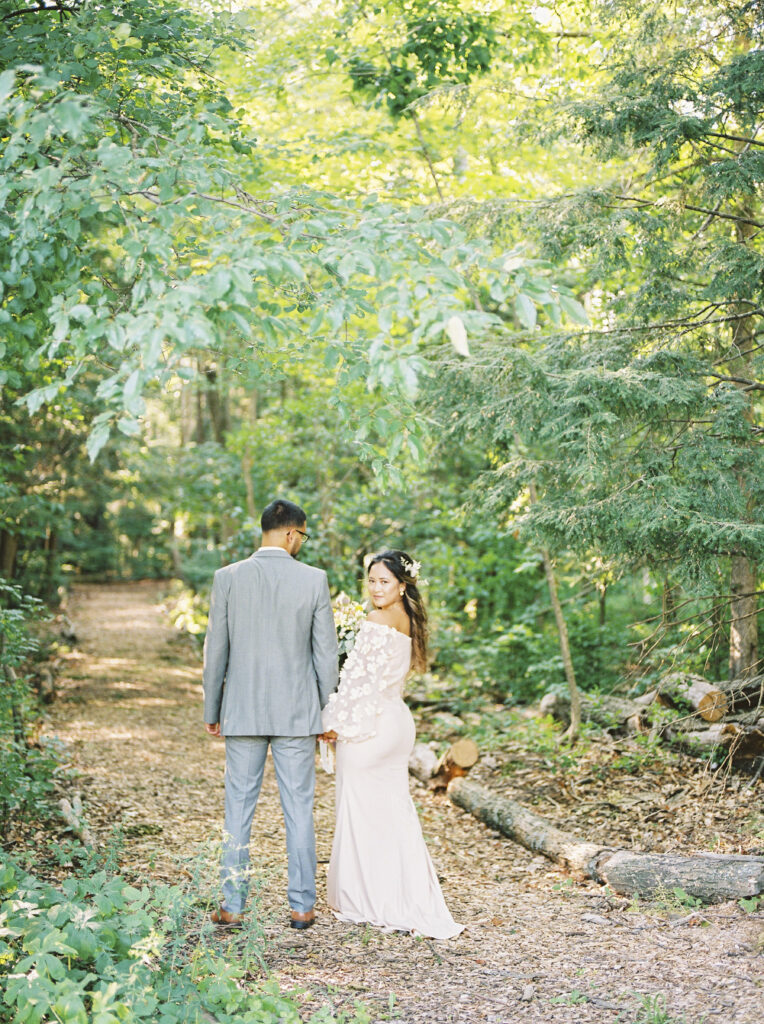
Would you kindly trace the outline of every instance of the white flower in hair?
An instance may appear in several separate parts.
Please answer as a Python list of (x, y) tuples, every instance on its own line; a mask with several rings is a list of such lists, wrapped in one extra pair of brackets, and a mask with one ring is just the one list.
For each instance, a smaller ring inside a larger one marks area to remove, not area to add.
[(405, 571), (414, 581), (418, 580), (419, 574), (421, 570), (421, 563), (417, 561), (413, 561), (409, 562), (404, 560), (402, 564)]

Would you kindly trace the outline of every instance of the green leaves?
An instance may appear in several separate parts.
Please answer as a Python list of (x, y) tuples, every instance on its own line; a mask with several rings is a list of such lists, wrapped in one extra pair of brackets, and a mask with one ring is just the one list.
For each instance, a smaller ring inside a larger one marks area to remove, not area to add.
[(214, 1014), (225, 1020), (289, 1021), (299, 1024), (300, 1014), (293, 1000), (283, 995), (274, 982), (253, 986), (246, 976), (246, 965), (216, 956), (203, 941), (189, 950), (187, 940), (189, 914), (198, 919), (198, 893), (157, 885), (139, 890), (126, 885), (123, 879), (102, 873), (70, 875), (59, 890), (19, 870), (4, 858), (1, 868), (0, 920), (4, 937), (0, 975), (0, 996), (16, 1022), (54, 1019), (71, 1024), (117, 1024), (128, 1019), (136, 1024), (179, 1024)]
[(559, 295), (559, 303), (561, 308), (574, 323), (585, 325), (590, 323), (588, 315), (585, 309), (581, 303), (571, 295), (567, 294), (560, 290)]
[(526, 328), (531, 329), (535, 326), (537, 317), (535, 305), (528, 295), (524, 293), (520, 293), (515, 300), (515, 311), (521, 324)]
[[(414, 0), (406, 4), (392, 4), (364, 12), (364, 20), (375, 22), (379, 36), (389, 18), (393, 23), (392, 38), (373, 48), (361, 47), (346, 58), (347, 71), (354, 89), (376, 103), (385, 103), (394, 118), (406, 113), (414, 102), (440, 86), (448, 84), (466, 84), (487, 71), (498, 44), (495, 15), (483, 11), (479, 14), (464, 10), (454, 0), (443, 0), (436, 6), (424, 0)], [(338, 50), (331, 46), (325, 55), (330, 66), (339, 59)], [(347, 35), (349, 24), (343, 26), (343, 38)]]

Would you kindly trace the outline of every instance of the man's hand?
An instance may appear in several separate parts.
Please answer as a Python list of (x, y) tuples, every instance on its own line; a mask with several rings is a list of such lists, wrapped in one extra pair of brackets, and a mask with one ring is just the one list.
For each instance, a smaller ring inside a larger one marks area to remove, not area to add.
[(214, 736), (220, 737), (221, 734), (220, 729), (220, 722), (212, 724), (204, 723), (204, 727), (207, 733)]
[(317, 739), (323, 741), (331, 743), (335, 743), (337, 740), (337, 734), (334, 730), (329, 730), (329, 731), (322, 733), (317, 736)]

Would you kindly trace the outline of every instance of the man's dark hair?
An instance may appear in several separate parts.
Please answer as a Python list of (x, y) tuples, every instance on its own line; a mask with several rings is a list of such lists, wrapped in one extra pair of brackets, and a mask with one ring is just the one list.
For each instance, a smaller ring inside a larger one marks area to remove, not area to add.
[(264, 510), (261, 517), (261, 526), (263, 533), (286, 528), (303, 526), (306, 522), (307, 517), (303, 509), (295, 503), (282, 499), (275, 499)]

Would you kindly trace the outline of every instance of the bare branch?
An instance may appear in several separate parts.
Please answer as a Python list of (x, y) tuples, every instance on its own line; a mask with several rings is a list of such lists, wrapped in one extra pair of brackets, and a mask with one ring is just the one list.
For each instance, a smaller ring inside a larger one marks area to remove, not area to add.
[(744, 385), (743, 390), (747, 391), (756, 390), (760, 390), (764, 391), (764, 383), (749, 380), (744, 378), (732, 376), (728, 376), (716, 374), (707, 374), (716, 380), (722, 382), (731, 382)]
[(5, 22), (29, 14), (46, 12), (57, 13), (60, 15), (74, 15), (77, 11), (80, 5), (80, 0), (75, 0), (70, 7), (59, 0), (55, 0), (52, 4), (42, 2), (35, 5), (15, 10), (7, 13), (0, 17), (0, 22)]
[(439, 199), (441, 203), (445, 202), (438, 178), (427, 146), (424, 139), (419, 120), (414, 110), (409, 110), (408, 114), (414, 125), (420, 146), (421, 150), (428, 165)]
[(706, 134), (711, 137), (722, 138), (727, 140), (740, 142), (759, 147), (764, 148), (764, 142), (759, 141), (751, 138), (734, 134), (713, 132), (707, 132)]

